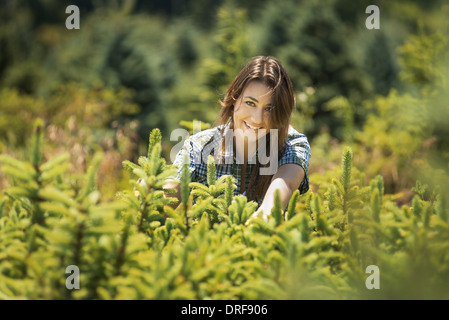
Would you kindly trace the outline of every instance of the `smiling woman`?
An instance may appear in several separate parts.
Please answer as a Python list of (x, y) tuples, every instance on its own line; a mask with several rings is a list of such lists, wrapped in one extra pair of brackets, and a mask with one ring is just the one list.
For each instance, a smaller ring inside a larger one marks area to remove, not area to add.
[[(311, 155), (309, 143), (305, 135), (300, 133), (290, 126), (290, 117), (295, 104), (294, 93), (289, 76), (280, 61), (273, 57), (258, 56), (251, 59), (231, 83), (224, 97), (217, 127), (197, 133), (188, 138), (177, 155), (173, 164), (180, 167), (177, 178), (181, 177), (181, 165), (186, 154), (190, 157), (189, 169), (192, 181), (207, 184), (207, 157), (212, 154), (216, 161), (216, 173), (218, 178), (224, 175), (235, 176), (237, 187), (235, 194), (245, 194), (250, 200), (258, 201), (259, 207), (255, 214), (263, 213), (264, 219), (270, 214), (274, 204), (274, 192), (279, 189), (283, 206), (286, 207), (294, 191), (298, 189), (302, 195), (309, 189), (308, 171), (309, 161)], [(179, 189), (179, 185), (168, 183), (167, 187)]]
[[(243, 163), (247, 162), (248, 154), (253, 154), (256, 150), (258, 140), (269, 134), (270, 126), (270, 119), (272, 107), (272, 97), (270, 93), (270, 88), (259, 81), (254, 80), (249, 83), (241, 96), (236, 102), (233, 114), (233, 127), (235, 132), (233, 140), (236, 149), (237, 159), (241, 154), (243, 157)], [(239, 139), (244, 143), (236, 143)]]

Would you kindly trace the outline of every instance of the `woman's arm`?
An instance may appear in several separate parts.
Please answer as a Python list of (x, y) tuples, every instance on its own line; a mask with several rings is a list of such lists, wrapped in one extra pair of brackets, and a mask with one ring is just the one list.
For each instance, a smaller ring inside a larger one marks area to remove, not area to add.
[(267, 216), (271, 214), (271, 210), (274, 206), (274, 196), (276, 190), (280, 190), (281, 201), (284, 209), (287, 206), (294, 191), (298, 189), (305, 175), (304, 169), (300, 166), (296, 164), (286, 164), (279, 167), (278, 171), (274, 174), (270, 184), (264, 197), (263, 201), (261, 205), (258, 209), (251, 217), (256, 217), (262, 212), (264, 220), (267, 220)]

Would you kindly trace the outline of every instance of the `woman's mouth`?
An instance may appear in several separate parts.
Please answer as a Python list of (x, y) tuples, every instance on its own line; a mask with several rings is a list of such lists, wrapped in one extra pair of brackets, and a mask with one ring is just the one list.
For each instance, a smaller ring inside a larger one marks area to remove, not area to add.
[(253, 126), (244, 121), (243, 122), (244, 124), (246, 129), (250, 130), (256, 133), (259, 132), (257, 131), (263, 128), (259, 126)]

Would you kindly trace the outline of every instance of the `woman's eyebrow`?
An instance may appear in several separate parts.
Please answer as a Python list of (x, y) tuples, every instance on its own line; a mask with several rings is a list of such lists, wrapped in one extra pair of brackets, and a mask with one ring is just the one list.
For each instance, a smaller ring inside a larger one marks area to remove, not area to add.
[(250, 96), (245, 96), (245, 98), (248, 98), (253, 100), (258, 103), (259, 101), (256, 99)]

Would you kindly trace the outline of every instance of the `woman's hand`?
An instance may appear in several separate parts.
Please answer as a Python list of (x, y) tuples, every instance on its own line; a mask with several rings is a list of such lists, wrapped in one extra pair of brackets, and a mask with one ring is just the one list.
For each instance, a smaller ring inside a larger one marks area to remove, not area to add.
[(246, 225), (250, 225), (248, 224), (252, 221), (251, 220), (256, 218), (260, 215), (265, 222), (269, 221), (268, 220), (268, 217), (269, 213), (267, 214), (263, 211), (261, 207), (259, 207), (259, 209), (254, 212), (248, 219), (245, 224)]
[(305, 175), (304, 169), (300, 166), (295, 164), (286, 164), (281, 166), (273, 177), (269, 187), (268, 188), (261, 206), (252, 215), (247, 221), (245, 225), (249, 224), (251, 220), (257, 217), (262, 213), (262, 218), (267, 221), (272, 209), (274, 206), (274, 195), (276, 190), (280, 191), (281, 200), (283, 208), (287, 207), (294, 190), (298, 189)]

